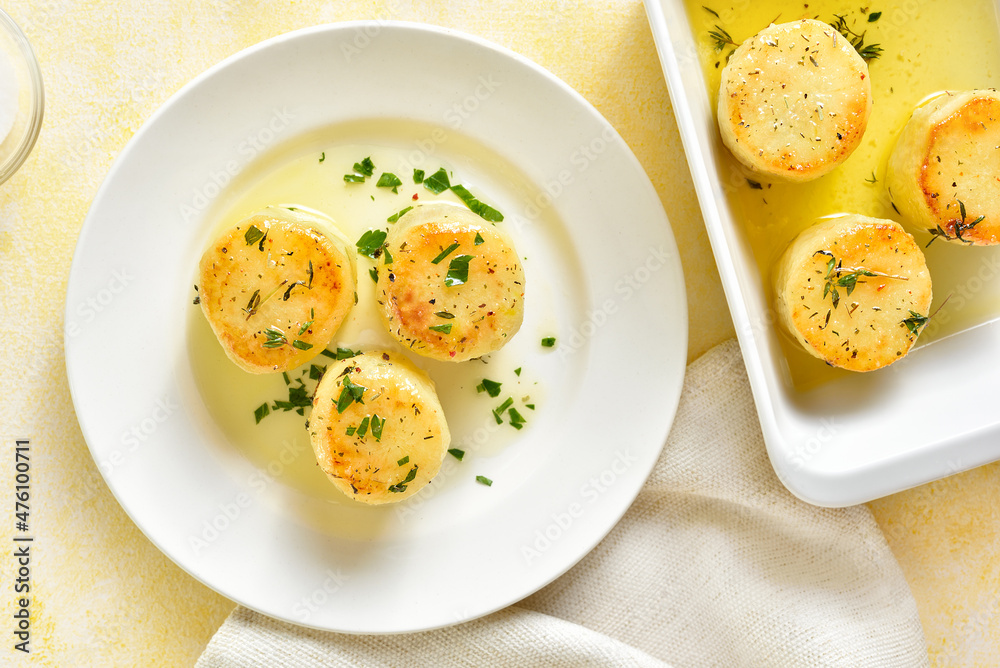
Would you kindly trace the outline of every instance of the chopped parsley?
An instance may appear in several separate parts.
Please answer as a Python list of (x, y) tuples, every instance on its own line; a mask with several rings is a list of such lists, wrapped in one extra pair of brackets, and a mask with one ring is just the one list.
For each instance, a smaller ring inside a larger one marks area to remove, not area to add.
[(247, 245), (250, 246), (262, 240), (266, 235), (266, 233), (262, 231), (254, 225), (251, 225), (247, 230), (244, 236)]
[(407, 455), (397, 461), (397, 466), (402, 466), (406, 464), (410, 461), (410, 459), (409, 455)]
[(292, 344), (294, 348), (305, 351), (310, 349), (314, 346), (307, 342), (303, 341), (297, 338)]
[(541, 339), (541, 346), (549, 348), (554, 347), (556, 343), (556, 337), (546, 337)]
[(462, 461), (465, 455), (465, 451), (457, 448), (448, 449), (448, 453), (455, 457), (457, 460)]
[(523, 417), (516, 409), (512, 407), (508, 410), (508, 415), (510, 419), (510, 423), (514, 428), (519, 430), (523, 428), (525, 421)]
[(904, 319), (902, 322), (907, 328), (912, 335), (917, 336), (919, 333), (922, 327), (924, 327), (929, 319), (929, 316), (924, 316), (914, 311), (910, 310), (909, 312), (911, 317)]
[(469, 255), (459, 255), (451, 260), (448, 271), (445, 278), (445, 285), (450, 287), (464, 284), (468, 279), (469, 263), (473, 256)]
[(376, 183), (376, 187), (391, 188), (394, 193), (398, 193), (398, 186), (402, 185), (402, 181), (394, 174), (389, 172), (383, 172)]
[(360, 175), (352, 174), (344, 174), (343, 180), (347, 183), (365, 183), (365, 177)]
[(394, 223), (398, 221), (400, 217), (401, 217), (414, 208), (412, 206), (408, 206), (403, 209), (392, 215), (387, 218), (387, 222)]
[(432, 260), (432, 264), (438, 264), (444, 259), (451, 253), (459, 247), (459, 243), (455, 242), (450, 245), (444, 249)]
[(372, 176), (375, 170), (375, 166), (370, 157), (367, 157), (360, 162), (354, 164), (353, 169), (356, 172), (365, 176)]
[(508, 397), (500, 406), (493, 410), (493, 414), (497, 424), (503, 424), (502, 416), (513, 404), (513, 399)]
[(485, 220), (492, 222), (502, 222), (505, 218), (499, 211), (475, 198), (465, 187), (459, 184), (451, 185), (451, 190), (463, 201), (470, 210), (478, 215)]
[(263, 418), (270, 414), (270, 410), (268, 404), (265, 402), (254, 411), (255, 423), (259, 424)]
[(379, 229), (372, 229), (365, 232), (356, 243), (358, 253), (372, 259), (377, 259), (386, 241), (387, 232)]
[(424, 180), (424, 176), (425, 172), (421, 169), (413, 169), (413, 180), (415, 184), (421, 184)]
[(415, 464), (410, 470), (404, 480), (387, 488), (389, 492), (398, 493), (405, 491), (408, 483), (415, 479), (418, 468)]
[(486, 392), (491, 397), (498, 397), (502, 383), (487, 379), (483, 379), (481, 383), (477, 387), (477, 392)]
[(448, 323), (444, 324), (432, 326), (429, 327), (429, 330), (437, 332), (444, 334), (450, 334), (452, 329), (452, 324)]
[(451, 187), (450, 180), (446, 171), (444, 168), (440, 168), (435, 173), (423, 180), (423, 185), (435, 194), (440, 194)]
[(493, 482), (491, 479), (481, 475), (476, 475), (476, 481), (484, 485), (488, 486), (492, 486)]
[(484, 239), (478, 231), (474, 239), (474, 245), (477, 246), (482, 244), (486, 241)]
[(363, 394), (367, 388), (352, 382), (349, 376), (344, 376), (342, 390), (337, 402), (337, 407), (338, 413), (343, 413), (354, 401), (363, 405)]

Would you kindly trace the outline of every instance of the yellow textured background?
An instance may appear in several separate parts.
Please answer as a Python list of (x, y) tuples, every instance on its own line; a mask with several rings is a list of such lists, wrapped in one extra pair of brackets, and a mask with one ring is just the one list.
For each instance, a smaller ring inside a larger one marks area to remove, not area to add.
[[(569, 3), (404, 1), (370, 2), (90, 2), (51, 1), (6, 3), (6, 9), (27, 33), (38, 55), (46, 85), (45, 123), (35, 150), (21, 170), (0, 188), (0, 258), (2, 279), (0, 368), (5, 396), (0, 408), (4, 461), (12, 461), (13, 438), (31, 438), (33, 450), (33, 661), (41, 665), (191, 665), (234, 605), (188, 577), (146, 540), (114, 500), (97, 471), (80, 433), (67, 386), (62, 348), (66, 284), (74, 246), (90, 202), (118, 153), (149, 116), (173, 93), (201, 71), (245, 47), (289, 30), (329, 22), (363, 18), (419, 21), (459, 29), (509, 47), (551, 70), (594, 104), (625, 138), (646, 170), (670, 216), (686, 272), (691, 326), (690, 359), (732, 335), (732, 327), (697, 204), (641, 1)], [(991, 465), (873, 503), (872, 509), (914, 590), (933, 662), (940, 666), (996, 665), (1000, 645), (1000, 467)], [(11, 558), (4, 547), (1, 613), (6, 620), (12, 611)], [(1, 664), (24, 661), (7, 643), (0, 651)], [(4, 464), (0, 494), (11, 488), (12, 467)]]

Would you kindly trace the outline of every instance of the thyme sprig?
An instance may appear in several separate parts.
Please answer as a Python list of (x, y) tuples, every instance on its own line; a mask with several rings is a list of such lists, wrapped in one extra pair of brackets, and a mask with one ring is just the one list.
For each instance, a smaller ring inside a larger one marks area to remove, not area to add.
[(713, 30), (709, 30), (709, 36), (715, 51), (720, 52), (725, 49), (727, 45), (738, 46), (738, 43), (736, 43), (728, 32), (720, 26), (716, 24)]
[(818, 250), (813, 255), (823, 255), (829, 257), (826, 268), (823, 299), (830, 295), (834, 310), (839, 306), (841, 295), (838, 288), (844, 288), (848, 297), (855, 290), (858, 280), (863, 277), (877, 277), (890, 278), (898, 280), (908, 280), (908, 278), (871, 270), (863, 267), (851, 268), (844, 268), (841, 262), (830, 251)]
[(929, 230), (932, 237), (925, 248), (930, 246), (939, 236), (947, 240), (958, 240), (964, 243), (971, 244), (974, 242), (961, 236), (965, 232), (972, 229), (984, 220), (985, 216), (981, 215), (971, 222), (966, 224), (967, 215), (964, 203), (960, 199), (959, 202), (961, 220), (955, 222), (954, 231), (952, 236), (938, 224), (935, 229)]
[(834, 20), (830, 24), (851, 44), (862, 58), (867, 62), (869, 62), (881, 56), (884, 51), (878, 43), (872, 44), (864, 44), (866, 31), (858, 33), (851, 29), (848, 24), (845, 16), (834, 14)]

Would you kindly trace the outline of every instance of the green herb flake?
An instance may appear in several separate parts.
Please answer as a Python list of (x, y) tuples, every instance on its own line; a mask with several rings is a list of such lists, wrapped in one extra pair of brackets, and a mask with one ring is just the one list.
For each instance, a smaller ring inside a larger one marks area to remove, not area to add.
[(370, 418), (366, 416), (367, 417), (363, 418), (357, 429), (356, 434), (359, 438), (364, 438), (367, 433), (369, 425)]
[(476, 388), (479, 393), (485, 391), (491, 397), (498, 397), (502, 383), (487, 379), (483, 379), (481, 383)]
[(474, 245), (477, 246), (483, 244), (485, 241), (479, 232), (477, 232), (475, 237), (474, 240)]
[(407, 455), (397, 461), (397, 466), (402, 466), (406, 464), (410, 461), (410, 459), (409, 455)]
[(556, 343), (556, 337), (546, 337), (541, 339), (541, 346), (549, 348), (554, 347)]
[(329, 358), (334, 359), (338, 359), (336, 353), (326, 349), (325, 349), (320, 353), (323, 355)]
[(445, 311), (439, 311), (435, 312), (435, 316), (439, 317), (443, 319), (453, 319), (456, 317), (452, 313)]
[(486, 477), (481, 475), (476, 475), (476, 481), (480, 483), (489, 487), (492, 486), (493, 482), (492, 480)]
[(902, 324), (906, 326), (909, 331), (913, 336), (917, 336), (922, 328), (925, 326), (930, 316), (924, 316), (914, 311), (910, 310), (910, 317), (903, 320)]
[(450, 180), (446, 171), (444, 168), (439, 168), (438, 171), (423, 180), (423, 185), (435, 194), (440, 194), (451, 187)]
[(378, 273), (377, 269), (373, 267), (369, 269), (369, 274), (373, 282), (377, 283), (378, 281)]
[(418, 468), (415, 464), (410, 470), (404, 480), (387, 488), (389, 492), (398, 493), (405, 491), (408, 483), (415, 479)]
[(520, 377), (522, 369), (523, 368), (519, 367), (515, 369), (514, 372), (516, 376)]
[(469, 255), (460, 255), (451, 260), (448, 271), (445, 278), (445, 285), (450, 287), (464, 284), (468, 279), (469, 263), (473, 256)]
[(869, 14), (867, 22), (872, 23), (878, 21), (882, 14), (882, 12), (873, 12)]
[(503, 424), (502, 416), (513, 404), (513, 399), (508, 397), (500, 406), (493, 410), (493, 414), (497, 424)]
[(412, 206), (408, 206), (403, 209), (392, 215), (387, 218), (387, 222), (394, 223), (398, 221), (400, 217), (401, 217), (414, 208)]
[(413, 169), (413, 180), (415, 184), (419, 184), (423, 182), (425, 173), (423, 169)]
[(756, 181), (747, 178), (746, 180), (751, 189), (762, 190), (763, 188), (762, 184)]
[(249, 246), (253, 245), (259, 241), (261, 241), (266, 234), (254, 225), (251, 225), (247, 230), (244, 236), (247, 244)]
[(297, 338), (292, 344), (294, 348), (305, 351), (311, 349), (313, 346), (313, 344), (303, 341)]
[(352, 382), (349, 376), (344, 376), (341, 393), (338, 398), (337, 405), (338, 413), (342, 413), (354, 402), (363, 403), (363, 395), (366, 389), (364, 386), (358, 385)]
[(322, 152), (320, 157), (319, 159), (319, 163), (323, 163), (325, 160), (325, 152)]
[(349, 359), (358, 355), (361, 354), (361, 350), (356, 351), (348, 348), (338, 347), (335, 355), (327, 355), (333, 357), (334, 359), (341, 360)]
[(310, 320), (302, 325), (299, 330), (298, 335), (300, 336), (306, 332), (313, 324), (315, 320)]
[(347, 183), (365, 183), (365, 177), (360, 175), (352, 174), (344, 174), (343, 180)]
[(457, 460), (462, 461), (465, 455), (465, 451), (457, 448), (448, 449), (448, 453), (455, 457)]
[(444, 249), (432, 260), (432, 264), (439, 264), (443, 260), (451, 253), (459, 247), (459, 243), (455, 242), (450, 245)]
[(353, 426), (349, 426), (345, 431), (346, 435), (348, 436), (352, 436), (356, 433), (357, 427)]
[(287, 373), (288, 372), (283, 372), (282, 374), (284, 381), (286, 385), (290, 385), (290, 379)]
[(270, 410), (268, 405), (266, 402), (254, 410), (254, 414), (255, 420), (255, 424), (259, 424), (263, 418), (270, 414)]
[(387, 231), (378, 229), (370, 229), (363, 234), (356, 243), (358, 253), (375, 260), (386, 241)]
[(354, 171), (365, 176), (372, 176), (375, 170), (375, 166), (370, 157), (367, 157), (359, 163), (355, 163), (353, 167)]
[(391, 188), (394, 193), (398, 193), (398, 186), (402, 185), (402, 181), (394, 174), (389, 172), (383, 172), (376, 183), (376, 187)]
[(309, 377), (312, 380), (320, 380), (326, 371), (326, 367), (310, 364)]
[(427, 329), (437, 332), (444, 334), (450, 334), (452, 329), (452, 324), (450, 323), (438, 325), (431, 326)]
[(386, 422), (385, 418), (380, 418), (377, 414), (373, 414), (371, 421), (371, 435), (378, 441), (380, 441), (382, 436), (384, 426)]
[(475, 198), (465, 187), (459, 184), (454, 184), (451, 189), (468, 208), (485, 220), (492, 222), (502, 222), (505, 218), (499, 211)]

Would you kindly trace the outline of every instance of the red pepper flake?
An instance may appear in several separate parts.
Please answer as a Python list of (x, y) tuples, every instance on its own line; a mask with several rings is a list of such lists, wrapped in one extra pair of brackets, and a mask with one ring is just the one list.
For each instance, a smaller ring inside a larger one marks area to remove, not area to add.
[(412, 200), (418, 200), (418, 193), (414, 193), (412, 197)]
[(454, 357), (456, 354), (456, 352), (454, 351), (449, 351), (449, 355), (450, 357)]

